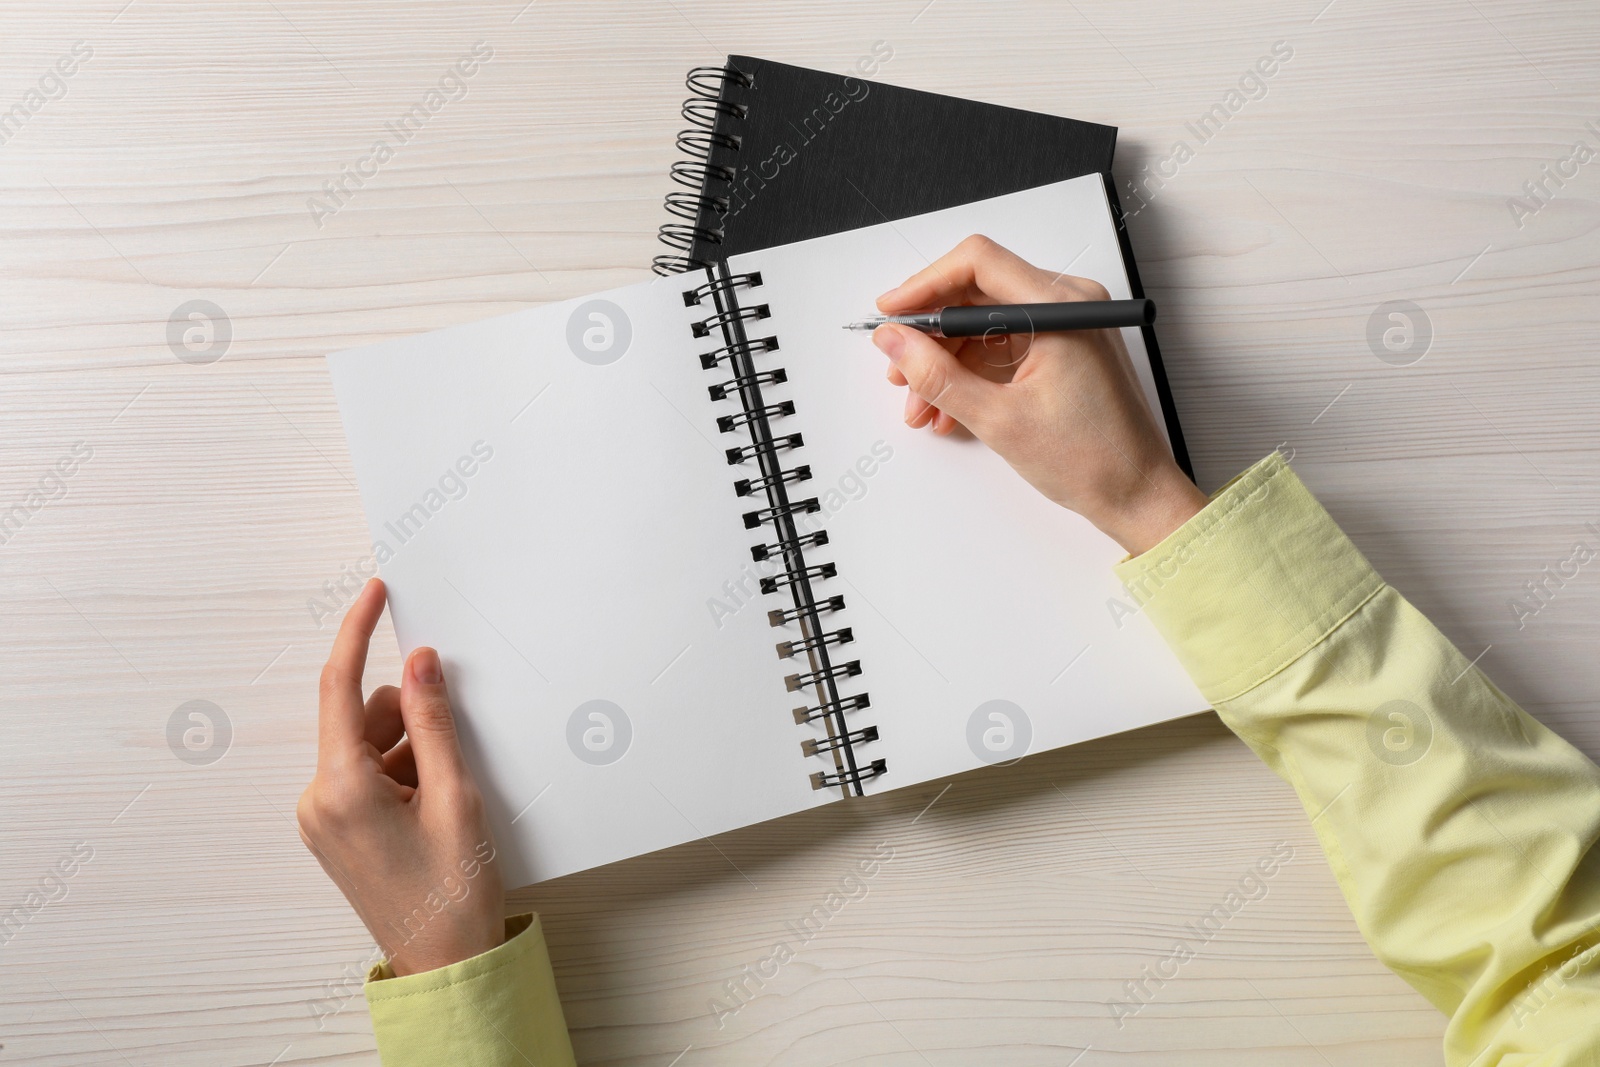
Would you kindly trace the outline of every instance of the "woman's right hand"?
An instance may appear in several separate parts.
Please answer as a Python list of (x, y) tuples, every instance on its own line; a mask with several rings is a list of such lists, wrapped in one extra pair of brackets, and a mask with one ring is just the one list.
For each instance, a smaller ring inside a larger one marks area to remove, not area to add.
[[(1157, 425), (1118, 331), (1103, 330), (961, 339), (937, 339), (902, 325), (879, 326), (872, 338), (891, 360), (890, 382), (907, 386), (906, 423), (947, 435), (959, 424), (982, 440), (1046, 497), (1084, 516), (1134, 555), (1151, 548), (1207, 504), (1207, 498), (1178, 468)], [(1107, 299), (1106, 289), (1093, 281), (1040, 270), (985, 237), (975, 235), (877, 301), (880, 312), (895, 314), (961, 304), (984, 305)]]

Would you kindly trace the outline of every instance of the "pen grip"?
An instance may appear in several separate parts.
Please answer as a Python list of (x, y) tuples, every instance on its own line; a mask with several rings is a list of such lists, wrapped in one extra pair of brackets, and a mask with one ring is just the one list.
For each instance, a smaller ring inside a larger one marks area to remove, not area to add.
[(1155, 305), (1148, 299), (1117, 300), (985, 306), (952, 306), (942, 310), (939, 322), (940, 332), (947, 337), (974, 337), (989, 334), (1016, 334), (1140, 326), (1152, 322), (1155, 317)]

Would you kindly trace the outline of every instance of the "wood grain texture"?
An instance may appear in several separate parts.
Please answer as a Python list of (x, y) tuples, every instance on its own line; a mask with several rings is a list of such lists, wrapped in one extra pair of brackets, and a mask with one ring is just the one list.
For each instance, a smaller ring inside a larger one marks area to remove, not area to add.
[[(82, 40), (93, 54), (0, 148), (0, 497), (20, 501), (79, 440), (93, 454), (0, 550), (0, 663), (8, 735), (0, 754), (0, 905), (19, 901), (77, 841), (95, 856), (0, 952), (0, 1063), (202, 1065), (377, 1063), (357, 977), (371, 942), (294, 834), (292, 806), (313, 765), (313, 679), (332, 632), (306, 605), (364, 553), (365, 529), (322, 356), (327, 352), (646, 278), (687, 68), (736, 50), (842, 72), (881, 39), (894, 47), (883, 80), (1121, 126), (1118, 176), (1151, 192), (1131, 226), (1193, 454), (1207, 489), (1278, 445), (1380, 569), (1525, 707), (1595, 755), (1599, 578), (1586, 571), (1521, 628), (1507, 602), (1600, 518), (1600, 375), (1591, 356), (1600, 314), (1600, 162), (1585, 168), (1519, 228), (1506, 203), (1600, 119), (1600, 13), (1583, 0), (1248, 3), (706, 2), (202, 3), (111, 0), (86, 5), (7, 4), (0, 47), (0, 113)], [(576, 1047), (585, 1064), (821, 1064), (1439, 1064), (1443, 1019), (1365, 949), (1294, 797), (1211, 717), (1199, 717), (720, 837), (514, 894), (514, 903), (542, 911)], [(317, 224), (306, 204), (480, 39), (495, 58), (337, 213)], [(1106, 1005), (1280, 841), (1294, 858), (1143, 1010), (1117, 1025)], [(880, 844), (894, 858), (720, 1028), (710, 1007)], [(212, 701), (232, 722), (231, 750), (208, 767), (181, 763), (167, 747), (167, 721), (188, 700)], [(1420, 304), (1435, 336), (1420, 362), (1393, 367), (1367, 346), (1368, 319), (1382, 302)], [(173, 357), (167, 319), (194, 298), (223, 307), (233, 333), (224, 359), (201, 367)], [(1294, 52), (1265, 88), (1203, 144), (1187, 129), (1280, 40)], [(387, 628), (374, 650), (374, 677), (398, 671)], [(1166, 163), (1182, 138), (1193, 158)]]

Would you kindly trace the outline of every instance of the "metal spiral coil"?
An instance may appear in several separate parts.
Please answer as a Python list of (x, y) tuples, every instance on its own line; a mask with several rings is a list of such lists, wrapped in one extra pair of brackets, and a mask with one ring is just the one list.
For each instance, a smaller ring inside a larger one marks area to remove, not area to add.
[[(812, 479), (812, 468), (806, 463), (784, 468), (779, 454), (804, 446), (800, 433), (775, 436), (771, 425), (796, 413), (793, 400), (765, 401), (761, 390), (789, 382), (785, 367), (756, 367), (754, 356), (778, 350), (777, 338), (746, 338), (745, 325), (770, 317), (768, 304), (741, 306), (736, 291), (763, 285), (759, 271), (734, 274), (723, 264), (704, 270), (706, 282), (680, 292), (685, 306), (703, 308), (705, 317), (690, 322), (694, 337), (720, 337), (723, 345), (699, 357), (703, 370), (717, 370), (726, 362), (733, 377), (706, 387), (712, 402), (736, 401), (739, 410), (716, 419), (719, 432), (747, 431), (751, 444), (726, 449), (728, 464), (757, 463), (757, 474), (733, 482), (736, 496), (760, 499), (766, 505), (742, 514), (747, 530), (771, 526), (777, 539), (750, 547), (753, 561), (777, 560), (782, 569), (758, 581), (762, 595), (788, 595), (795, 606), (768, 612), (769, 623), (775, 627), (799, 623), (800, 637), (775, 643), (777, 657), (802, 663), (809, 668), (784, 677), (787, 691), (815, 690), (822, 699), (816, 706), (795, 709), (796, 724), (818, 723), (826, 728), (827, 736), (802, 742), (805, 756), (831, 758), (835, 770), (809, 776), (814, 788), (837, 787), (861, 796), (863, 783), (885, 772), (887, 762), (879, 759), (864, 767), (856, 758), (855, 747), (879, 740), (876, 726), (851, 729), (844, 714), (870, 705), (868, 694), (840, 695), (837, 684), (862, 673), (859, 659), (835, 664), (829, 652), (855, 641), (852, 627), (823, 628), (821, 616), (844, 609), (843, 595), (817, 599), (812, 586), (838, 577), (833, 562), (807, 563), (804, 550), (829, 544), (826, 530), (804, 530), (794, 517), (821, 511), (819, 498), (790, 499), (788, 487)], [(669, 205), (683, 210), (690, 201), (669, 198)]]
[(805, 724), (835, 713), (866, 708), (870, 706), (870, 698), (868, 694), (863, 693), (833, 701), (826, 701), (814, 707), (802, 707), (794, 709), (793, 714), (797, 724)]
[(760, 272), (753, 271), (746, 274), (730, 275), (727, 279), (718, 278), (684, 293), (683, 298), (686, 306), (698, 306), (708, 297), (740, 287), (755, 287), (763, 284)]
[(787, 609), (776, 609), (768, 612), (769, 625), (773, 627), (783, 626), (807, 614), (822, 614), (841, 610), (846, 606), (843, 595), (835, 595), (825, 600), (817, 601), (811, 605)]
[(702, 369), (712, 370), (723, 360), (731, 361), (740, 357), (774, 351), (779, 348), (777, 338), (770, 336), (763, 338), (739, 340), (699, 356)]
[(740, 136), (716, 128), (718, 124), (741, 120), (748, 114), (748, 106), (725, 99), (726, 87), (754, 88), (754, 76), (729, 66), (693, 67), (685, 81), (691, 96), (682, 103), (681, 113), (690, 126), (677, 135), (677, 148), (689, 158), (674, 163), (669, 174), (674, 182), (691, 190), (690, 194), (669, 193), (664, 204), (668, 213), (686, 222), (669, 222), (658, 228), (658, 240), (674, 251), (654, 256), (651, 270), (662, 277), (706, 266), (705, 261), (689, 254), (697, 245), (720, 244), (723, 236), (721, 221), (729, 206), (729, 198), (717, 194), (715, 185), (732, 186), (736, 172), (710, 160), (715, 151), (736, 152), (740, 147)]
[(862, 669), (859, 660), (854, 660), (841, 664), (833, 665), (813, 671), (793, 674), (785, 678), (786, 687), (792, 692), (811, 687), (820, 682), (859, 675)]
[(874, 760), (868, 767), (831, 774), (816, 772), (811, 777), (813, 788), (820, 789), (844, 785), (851, 785), (859, 789), (861, 783), (886, 773), (887, 769), (887, 761), (883, 759)]

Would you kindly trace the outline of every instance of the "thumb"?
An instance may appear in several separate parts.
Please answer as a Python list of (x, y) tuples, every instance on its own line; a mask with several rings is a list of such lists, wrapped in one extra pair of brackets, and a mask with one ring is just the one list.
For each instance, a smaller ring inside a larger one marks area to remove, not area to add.
[(467, 776), (439, 657), (435, 649), (424, 647), (415, 650), (408, 659), (403, 675), (400, 703), (402, 719), (416, 761), (418, 782), (424, 787), (432, 782), (458, 780)]
[(889, 358), (904, 377), (911, 391), (929, 404), (946, 413), (981, 436), (980, 428), (997, 397), (1000, 386), (974, 373), (934, 339), (920, 331), (898, 324), (884, 324), (873, 333), (873, 341)]

